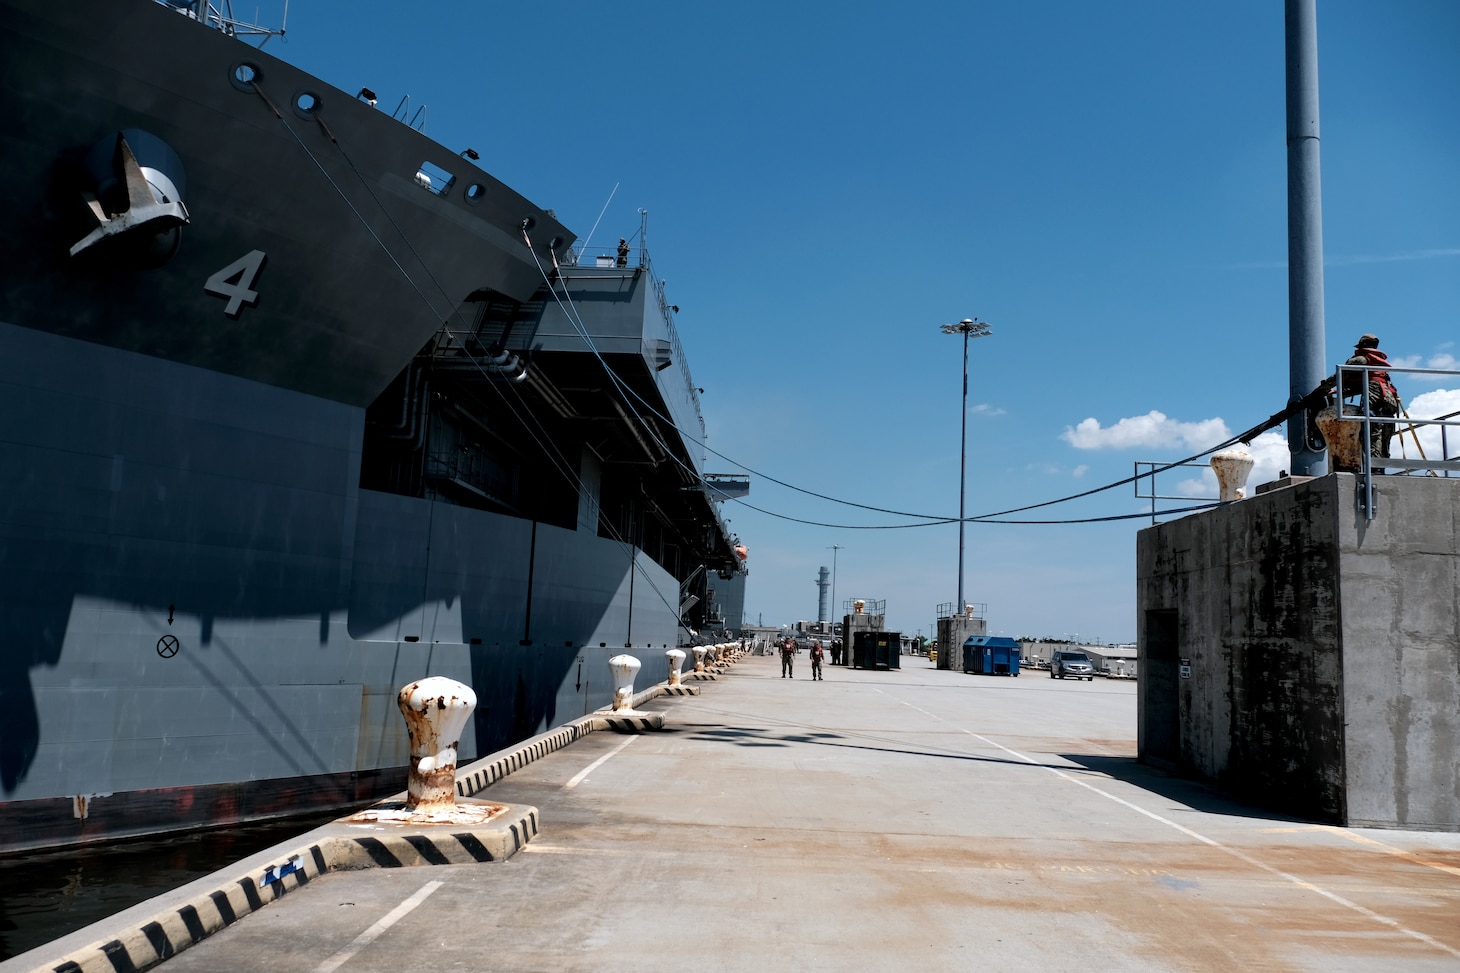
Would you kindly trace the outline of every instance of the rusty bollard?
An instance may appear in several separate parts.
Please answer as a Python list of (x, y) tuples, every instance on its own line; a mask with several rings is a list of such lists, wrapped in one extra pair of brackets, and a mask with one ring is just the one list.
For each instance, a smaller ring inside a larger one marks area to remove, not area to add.
[(702, 646), (695, 646), (691, 648), (695, 658), (695, 672), (705, 672), (705, 663), (706, 649)]
[(641, 666), (640, 662), (637, 658), (624, 654), (612, 657), (609, 661), (614, 687), (612, 709), (614, 713), (631, 711), (634, 692), (633, 687), (634, 680)]
[(1222, 502), (1244, 499), (1247, 478), (1254, 464), (1254, 460), (1249, 453), (1240, 449), (1232, 449), (1217, 453), (1210, 458), (1209, 463), (1216, 476), (1219, 487), (1219, 498)]
[(681, 669), (686, 657), (685, 651), (676, 648), (666, 651), (666, 658), (668, 666), (668, 674), (667, 685), (672, 686), (681, 685)]
[(398, 705), (407, 722), (410, 739), (411, 761), (408, 773), (407, 809), (450, 808), (455, 802), (455, 778), (460, 735), (477, 702), (475, 693), (468, 685), (440, 676), (426, 678), (403, 687), (398, 694)]

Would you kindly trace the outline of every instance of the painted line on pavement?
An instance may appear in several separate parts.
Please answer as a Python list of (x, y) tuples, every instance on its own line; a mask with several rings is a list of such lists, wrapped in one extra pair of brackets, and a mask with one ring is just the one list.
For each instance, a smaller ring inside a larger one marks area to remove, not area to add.
[[(1460, 951), (1423, 933), (1407, 928), (1395, 920), (1382, 915), (1326, 889), (1269, 865), (1238, 849), (1223, 844), (1169, 819), (1096, 787), (1084, 780), (1055, 768), (1049, 767), (1030, 757), (965, 728), (954, 726), (960, 731), (1025, 762), (1051, 773), (1175, 830), (1301, 888), (1311, 891), (1383, 925), (1460, 959)], [(882, 693), (940, 723), (948, 722), (930, 712), (878, 689)]]
[(1357, 833), (1345, 828), (1334, 826), (1320, 825), (1319, 828), (1341, 836), (1363, 845), (1374, 847), (1392, 855), (1405, 859), (1415, 864), (1435, 869), (1460, 877), (1460, 868), (1437, 862), (1427, 860), (1414, 853)]
[(637, 736), (630, 736), (611, 751), (594, 761), (565, 783), (564, 787), (570, 789), (575, 787), (585, 779), (592, 772), (637, 739)]
[(1419, 853), (1397, 847), (1340, 826), (1314, 824), (1294, 827), (1276, 827), (1260, 829), (1261, 833), (1276, 834), (1282, 833), (1323, 832), (1334, 834), (1360, 844), (1375, 848), (1418, 865), (1438, 870), (1455, 876), (1460, 877), (1460, 867), (1425, 859)]
[(444, 883), (433, 879), (385, 916), (359, 935), (356, 939), (315, 968), (314, 973), (330, 973), (348, 961), (421, 903)]

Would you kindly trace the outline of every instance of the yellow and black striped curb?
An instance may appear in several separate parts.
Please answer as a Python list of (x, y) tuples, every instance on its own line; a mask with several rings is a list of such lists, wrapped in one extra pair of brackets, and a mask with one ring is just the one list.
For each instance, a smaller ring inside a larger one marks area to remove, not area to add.
[(621, 733), (636, 733), (664, 729), (664, 715), (657, 713), (639, 713), (635, 714), (613, 713), (598, 713), (591, 717), (595, 730), (609, 730)]
[(569, 744), (595, 729), (589, 717), (579, 719), (505, 750), (501, 751), (473, 763), (459, 773), (456, 783), (457, 797), (471, 797), (496, 781)]
[[(113, 939), (99, 941), (34, 969), (64, 973), (129, 973), (146, 970), (326, 872), (337, 870), (504, 861), (539, 833), (537, 808), (508, 806), (505, 814), (490, 822), (490, 827), (431, 826), (415, 829), (417, 833), (362, 836), (329, 833), (313, 843), (285, 854), (259, 870), (220, 883), (216, 888), (175, 909), (168, 910)], [(477, 761), (462, 770), (456, 784), (458, 798), (469, 798), (501, 778), (599, 729), (632, 732), (663, 728), (663, 714), (639, 714), (630, 718), (595, 712)], [(662, 695), (699, 695), (699, 688), (658, 684), (632, 697), (632, 708)], [(685, 679), (714, 680), (717, 676), (706, 673), (687, 673)], [(320, 830), (346, 827), (337, 822)]]
[[(324, 834), (316, 841), (283, 854), (261, 868), (217, 882), (214, 889), (202, 893), (178, 907), (166, 910), (111, 939), (99, 941), (35, 969), (66, 973), (141, 973), (330, 871), (504, 861), (539, 833), (538, 810), (529, 806), (506, 806), (505, 812), (485, 827), (429, 826), (406, 833), (368, 835)], [(345, 828), (337, 822), (320, 830)]]
[[(471, 797), (511, 773), (562, 748), (596, 730), (613, 730), (617, 732), (641, 732), (648, 729), (662, 729), (664, 717), (654, 714), (658, 721), (653, 725), (636, 725), (629, 721), (609, 718), (610, 714), (596, 713), (585, 716), (476, 761), (459, 771), (456, 785), (457, 797)], [(636, 709), (645, 702), (664, 695), (691, 696), (700, 694), (700, 687), (672, 686), (661, 683), (633, 696), (629, 707)], [(681, 678), (706, 678), (714, 680), (715, 676), (689, 672)]]

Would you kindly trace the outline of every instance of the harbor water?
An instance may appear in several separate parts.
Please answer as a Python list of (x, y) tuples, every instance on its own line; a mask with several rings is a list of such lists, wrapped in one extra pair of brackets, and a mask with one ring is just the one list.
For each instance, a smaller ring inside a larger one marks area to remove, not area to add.
[(226, 867), (239, 860), (307, 832), (348, 812), (337, 810), (326, 814), (93, 846), (32, 853), (0, 859), (0, 961), (4, 961), (155, 896)]

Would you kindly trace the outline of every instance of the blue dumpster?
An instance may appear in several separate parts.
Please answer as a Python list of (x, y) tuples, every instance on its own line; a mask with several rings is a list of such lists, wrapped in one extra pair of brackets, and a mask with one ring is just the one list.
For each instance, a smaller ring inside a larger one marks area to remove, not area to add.
[(997, 636), (971, 636), (963, 643), (963, 672), (970, 673), (1019, 676), (1020, 652), (1018, 641), (1010, 638)]

